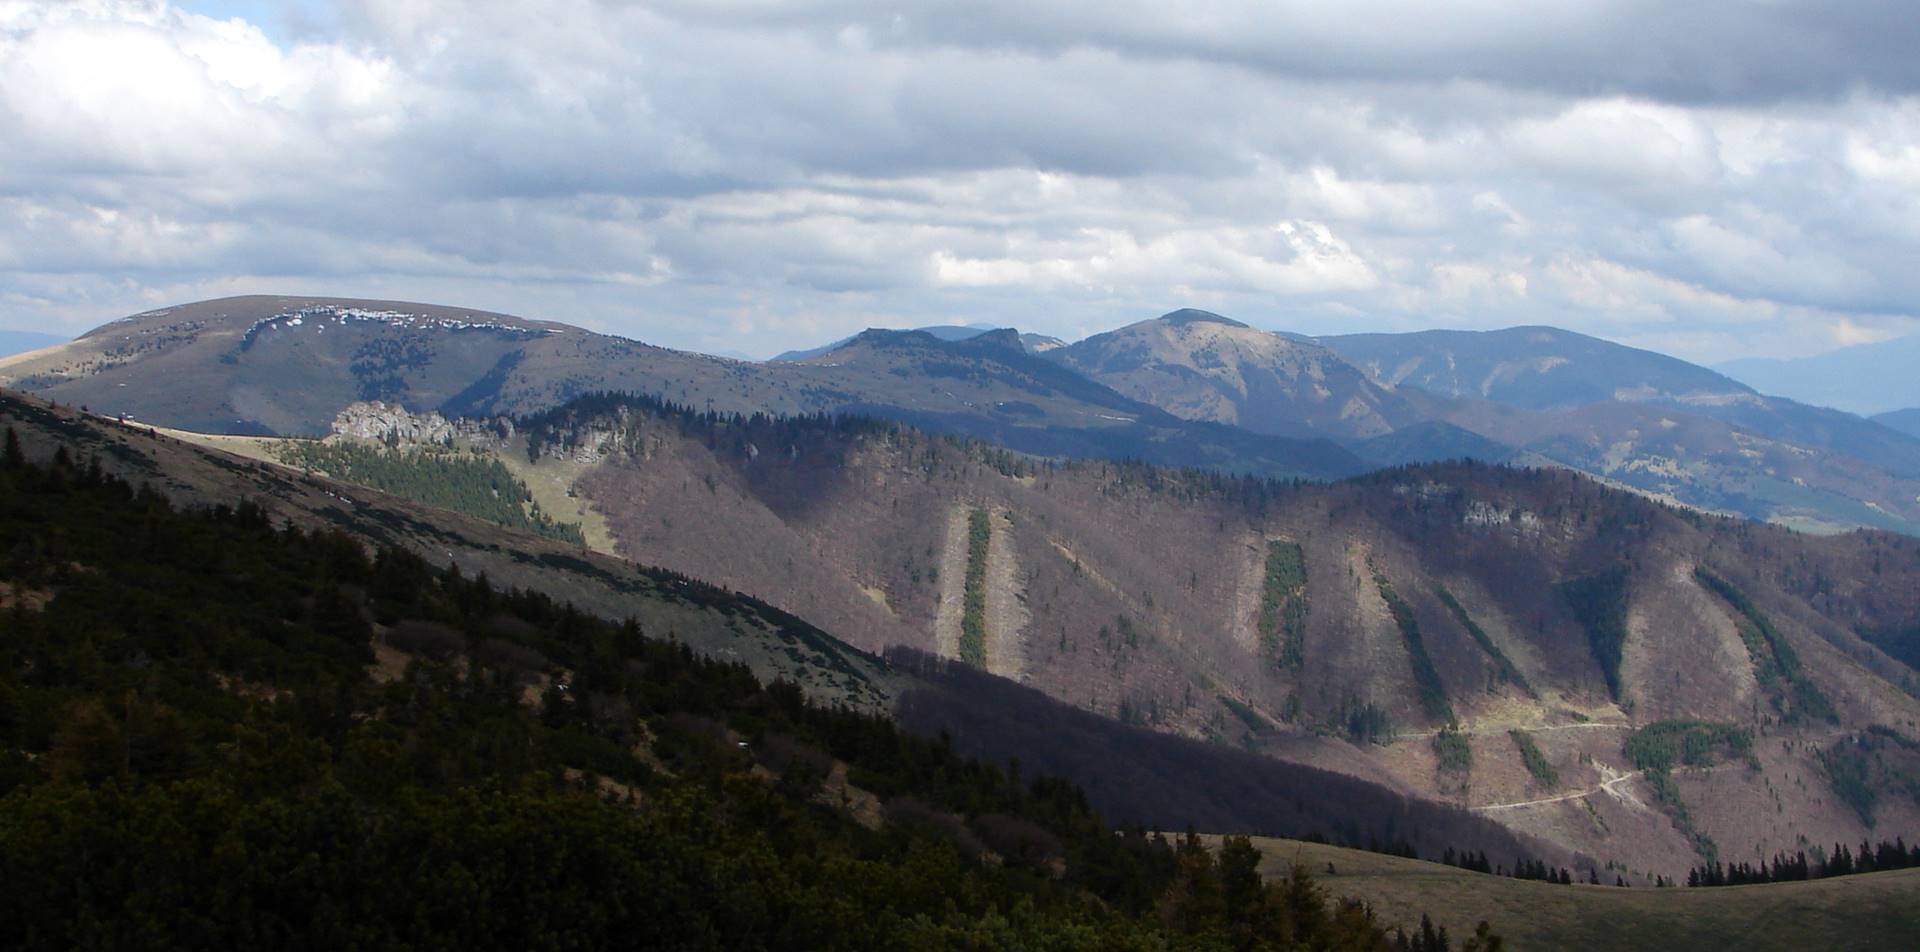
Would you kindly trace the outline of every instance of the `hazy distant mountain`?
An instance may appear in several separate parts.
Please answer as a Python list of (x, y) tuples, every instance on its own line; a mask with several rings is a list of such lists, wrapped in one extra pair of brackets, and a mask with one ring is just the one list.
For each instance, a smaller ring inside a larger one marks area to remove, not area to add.
[[(970, 324), (966, 325), (935, 325), (911, 329), (929, 334), (943, 341), (962, 341), (998, 328), (989, 324)], [(800, 350), (790, 350), (772, 357), (771, 361), (790, 362), (801, 361), (829, 353), (854, 341), (860, 335), (853, 335), (822, 346)], [(1063, 346), (1064, 342), (1055, 337), (1021, 332), (1019, 336), (1023, 346), (1031, 353), (1040, 353)]]
[(1376, 437), (1422, 419), (1420, 412), (1324, 346), (1259, 330), (1209, 311), (1184, 309), (1082, 340), (1047, 353), (1046, 357), (1127, 394), (1185, 418), (1233, 424), (1259, 432), (1293, 436), (1324, 435), (1350, 440)]
[[(1675, 358), (1551, 327), (1518, 327), (1485, 332), (1455, 331), (1329, 336), (1319, 341), (1393, 386), (1412, 386), (1444, 396), (1474, 398), (1531, 410), (1558, 411), (1616, 401), (1665, 407), (1715, 419), (1772, 440), (1844, 453), (1903, 478), (1920, 478), (1920, 441), (1854, 415), (1765, 395), (1719, 373)], [(1512, 443), (1505, 433), (1482, 431), (1485, 436)]]
[(66, 337), (36, 332), (7, 330), (0, 330), (0, 357), (38, 350), (66, 341)]
[(1872, 419), (1877, 423), (1920, 439), (1920, 408), (1907, 408), (1874, 415)]
[(1858, 345), (1807, 357), (1779, 359), (1747, 358), (1716, 365), (1716, 369), (1762, 392), (1864, 415), (1868, 415), (1920, 405), (1920, 346), (1920, 336), (1910, 336), (1882, 342)]
[(1920, 524), (1920, 441), (1850, 415), (1761, 396), (1722, 376), (1679, 360), (1551, 328), (1519, 328), (1488, 333), (1446, 332), (1330, 338), (1323, 341), (1259, 330), (1210, 312), (1188, 309), (1092, 337), (1047, 354), (1048, 358), (1179, 416), (1223, 421), (1269, 433), (1327, 433), (1376, 466), (1464, 458), (1567, 466), (1684, 504), (1825, 531), (1864, 525), (1914, 531)]
[(1647, 400), (1729, 399), (1751, 394), (1750, 389), (1709, 370), (1672, 357), (1550, 327), (1526, 326), (1484, 332), (1440, 330), (1398, 334), (1357, 334), (1320, 337), (1319, 342), (1391, 385), (1412, 385), (1437, 394), (1478, 398), (1530, 409), (1556, 409), (1612, 400)]

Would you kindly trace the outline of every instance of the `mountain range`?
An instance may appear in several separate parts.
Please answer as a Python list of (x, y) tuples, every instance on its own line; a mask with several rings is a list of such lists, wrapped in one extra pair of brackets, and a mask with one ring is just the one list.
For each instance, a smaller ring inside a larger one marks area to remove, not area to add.
[[(1642, 883), (1707, 860), (1920, 827), (1920, 804), (1899, 792), (1920, 770), (1904, 739), (1920, 724), (1920, 543), (1897, 534), (1859, 533), (1827, 539), (1662, 506), (1564, 471), (1433, 463), (1335, 483), (1280, 483), (1108, 461), (1049, 463), (871, 418), (716, 415), (607, 395), (517, 420), (423, 421), (390, 406), (349, 406), (333, 439), (410, 459), (431, 446), (492, 457), (546, 491), (550, 513), (591, 517), (590, 550), (524, 535), (267, 463), (292, 445), (283, 440), (167, 434), (13, 400), (0, 409), (39, 456), (56, 440), (135, 479), (160, 479), (182, 501), (271, 500), (273, 518), (344, 528), (505, 583), (562, 595), (584, 608), (638, 616), (648, 629), (796, 683), (825, 702), (872, 705), (928, 733), (947, 731), (961, 750), (1074, 777), (1113, 815), (1300, 835), (1334, 828), (1346, 839), (1411, 835), (1385, 818), (1422, 812), (1422, 849), (1465, 840), (1612, 867)], [(732, 590), (745, 599), (716, 617), (700, 607)], [(1210, 799), (1175, 792), (1167, 783), (1212, 788)], [(1300, 790), (1344, 791), (1302, 807)]]
[(145, 421), (210, 432), (319, 436), (342, 405), (376, 399), (457, 416), (529, 414), (598, 391), (635, 392), (714, 412), (864, 413), (1056, 458), (1127, 458), (1270, 477), (1340, 478), (1380, 466), (1462, 457), (1571, 468), (1676, 503), (1824, 531), (1867, 525), (1909, 531), (1920, 525), (1920, 437), (1859, 417), (1762, 395), (1717, 373), (1670, 358), (1551, 328), (1311, 338), (1271, 333), (1205, 311), (1183, 310), (1067, 345), (1006, 329), (877, 330), (763, 364), (669, 350), (560, 324), (472, 310), (395, 302), (257, 296), (203, 302), (135, 315), (48, 350), (0, 359), (0, 383)]
[[(1106, 724), (1195, 745), (1152, 755), (1202, 771), (1315, 770), (1383, 803), (1417, 803), (1443, 828), (1493, 830), (1540, 854), (1613, 863), (1642, 882), (1721, 855), (1756, 855), (1920, 825), (1920, 741), (1920, 541), (1878, 530), (1819, 537), (1701, 511), (1751, 505), (1760, 474), (1874, 511), (1867, 490), (1906, 491), (1899, 477), (1838, 445), (1896, 466), (1905, 437), (1855, 417), (1797, 442), (1775, 435), (1826, 417), (1659, 356), (1543, 329), (1399, 341), (1279, 336), (1206, 312), (1182, 311), (1037, 353), (1010, 328), (962, 336), (875, 329), (802, 359), (752, 364), (672, 351), (550, 323), (396, 302), (253, 298), (207, 302), (117, 321), (75, 341), (0, 363), (5, 380), (90, 414), (14, 401), (6, 415), (128, 472), (200, 501), (269, 494), (310, 524), (333, 524), (610, 614), (641, 612), (648, 626), (798, 684), (824, 701), (884, 708), (979, 755), (1047, 765), (1099, 791), (1114, 814), (1156, 821), (1179, 815), (1166, 789), (1103, 774), (1089, 750), (1147, 750)], [(353, 452), (431, 484), (446, 453), (488, 463), (538, 505), (533, 523), (579, 520), (574, 532), (538, 541), (350, 487)], [(1260, 815), (1252, 788), (1210, 808), (1209, 822), (1303, 826), (1332, 807)], [(695, 578), (747, 599), (719, 626), (675, 591)], [(1607, 361), (1618, 361), (1621, 385), (1597, 400)], [(1387, 808), (1343, 821), (1380, 831)], [(953, 663), (1001, 679), (973, 683)], [(1386, 470), (1370, 454), (1401, 453)]]

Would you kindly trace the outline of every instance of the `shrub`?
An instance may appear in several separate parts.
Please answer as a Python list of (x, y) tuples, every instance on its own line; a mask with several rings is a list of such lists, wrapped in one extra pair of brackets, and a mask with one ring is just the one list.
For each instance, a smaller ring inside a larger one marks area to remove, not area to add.
[(988, 814), (976, 818), (970, 826), (982, 843), (999, 855), (1010, 865), (1039, 866), (1064, 854), (1058, 837), (1032, 821), (1005, 814)]
[(385, 639), (388, 645), (402, 651), (440, 661), (448, 660), (464, 651), (468, 644), (466, 636), (456, 629), (441, 623), (422, 620), (403, 620), (386, 632)]
[(534, 648), (497, 638), (488, 638), (481, 641), (472, 652), (473, 659), (478, 663), (494, 669), (522, 683), (532, 683), (538, 674), (548, 668), (550, 663), (546, 656)]

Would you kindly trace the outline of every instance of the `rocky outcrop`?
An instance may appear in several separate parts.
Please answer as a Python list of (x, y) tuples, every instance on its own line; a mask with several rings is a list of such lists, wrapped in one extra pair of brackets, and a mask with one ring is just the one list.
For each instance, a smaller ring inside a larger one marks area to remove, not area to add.
[(412, 444), (453, 445), (456, 441), (481, 446), (495, 445), (514, 436), (513, 422), (505, 417), (490, 421), (467, 419), (449, 420), (437, 411), (413, 412), (400, 405), (374, 401), (361, 401), (349, 405), (336, 416), (330, 428), (333, 435), (338, 437), (379, 442), (391, 445)]

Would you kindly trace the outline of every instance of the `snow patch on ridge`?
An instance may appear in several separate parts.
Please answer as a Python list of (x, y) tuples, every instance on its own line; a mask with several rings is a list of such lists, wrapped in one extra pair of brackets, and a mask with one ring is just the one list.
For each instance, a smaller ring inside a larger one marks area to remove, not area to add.
[(463, 331), (489, 331), (522, 338), (534, 338), (560, 332), (549, 328), (529, 328), (491, 321), (472, 321), (395, 311), (333, 305), (318, 305), (294, 310), (281, 312), (255, 321), (242, 336), (240, 350), (249, 349), (263, 331), (310, 326), (321, 333), (329, 323), (337, 327), (355, 323), (373, 322), (404, 329)]

